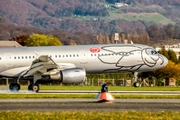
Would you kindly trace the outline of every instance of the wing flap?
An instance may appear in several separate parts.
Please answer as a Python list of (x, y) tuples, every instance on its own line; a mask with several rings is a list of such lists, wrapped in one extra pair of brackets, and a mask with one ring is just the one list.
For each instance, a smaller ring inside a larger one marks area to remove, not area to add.
[(29, 69), (23, 76), (24, 77), (30, 76), (35, 74), (36, 73), (40, 73), (42, 74), (48, 71), (48, 69), (58, 69), (59, 67), (50, 57), (46, 55), (43, 55), (41, 56), (37, 59), (32, 62), (32, 64)]

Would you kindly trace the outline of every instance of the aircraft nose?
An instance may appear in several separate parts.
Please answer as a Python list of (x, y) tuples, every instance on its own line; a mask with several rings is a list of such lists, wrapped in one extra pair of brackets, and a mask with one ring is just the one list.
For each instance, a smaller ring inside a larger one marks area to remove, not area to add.
[(162, 61), (163, 62), (162, 65), (164, 67), (168, 64), (168, 60), (165, 56), (161, 55)]

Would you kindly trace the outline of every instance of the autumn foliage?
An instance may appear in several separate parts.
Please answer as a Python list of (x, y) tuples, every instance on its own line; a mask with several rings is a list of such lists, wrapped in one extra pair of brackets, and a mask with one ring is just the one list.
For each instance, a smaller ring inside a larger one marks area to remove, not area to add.
[(180, 79), (180, 64), (176, 64), (170, 60), (169, 60), (168, 64), (163, 68), (155, 71), (153, 71), (153, 75), (157, 78), (173, 78)]
[(62, 45), (62, 44), (58, 38), (54, 37), (51, 35), (36, 34), (34, 34), (30, 35), (31, 36), (27, 39), (26, 43), (26, 46), (57, 46)]

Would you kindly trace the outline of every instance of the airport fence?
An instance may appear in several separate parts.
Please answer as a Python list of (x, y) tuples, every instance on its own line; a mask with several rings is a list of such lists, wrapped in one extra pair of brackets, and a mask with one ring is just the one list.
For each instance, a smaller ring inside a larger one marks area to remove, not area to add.
[[(110, 86), (132, 86), (133, 84), (133, 79), (99, 79), (101, 78), (97, 79), (95, 79), (91, 78), (93, 79), (88, 79), (84, 82), (79, 85), (95, 86), (101, 86), (101, 85), (106, 83), (107, 84)], [(169, 81), (165, 80), (162, 81), (152, 80), (145, 79), (141, 80), (143, 79), (138, 79), (138, 83), (139, 82), (141, 86), (175, 86), (179, 85), (176, 80), (167, 80)], [(9, 84), (14, 82), (14, 80), (12, 79), (1, 79), (0, 81), (0, 85), (9, 85)], [(67, 85), (65, 84), (59, 83), (59, 81), (54, 81), (51, 83), (45, 83), (41, 85)], [(17, 82), (21, 84), (22, 85), (28, 85), (30, 84), (29, 81), (25, 80), (21, 80)], [(180, 83), (179, 80), (178, 83)]]

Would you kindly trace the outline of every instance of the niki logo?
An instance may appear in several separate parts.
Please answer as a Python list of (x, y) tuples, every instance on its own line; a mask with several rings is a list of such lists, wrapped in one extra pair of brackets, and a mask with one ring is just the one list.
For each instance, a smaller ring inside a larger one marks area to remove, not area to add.
[(90, 48), (90, 52), (95, 53), (99, 53), (100, 51), (100, 49), (96, 47), (92, 47), (94, 48)]

